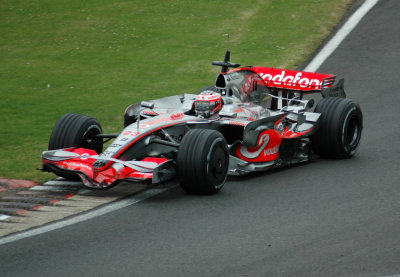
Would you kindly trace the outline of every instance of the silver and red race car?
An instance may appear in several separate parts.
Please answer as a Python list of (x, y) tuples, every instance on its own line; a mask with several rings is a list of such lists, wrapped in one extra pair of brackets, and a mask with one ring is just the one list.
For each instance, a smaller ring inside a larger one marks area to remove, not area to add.
[[(56, 124), (50, 137), (48, 151), (43, 151), (43, 165), (41, 169), (66, 178), (80, 178), (87, 187), (100, 189), (109, 188), (123, 181), (158, 183), (177, 177), (183, 190), (189, 193), (206, 194), (216, 193), (223, 187), (228, 175), (241, 175), (307, 161), (315, 154), (325, 157), (338, 158), (350, 158), (356, 153), (360, 141), (363, 124), (362, 112), (359, 105), (346, 97), (343, 87), (343, 78), (334, 85), (335, 75), (253, 66), (243, 67), (230, 61), (230, 52), (226, 51), (224, 61), (212, 63), (222, 68), (214, 86), (203, 88), (199, 93), (177, 95), (130, 105), (124, 113), (124, 128), (119, 134), (104, 134), (98, 121), (90, 116), (69, 113), (62, 116)], [(308, 95), (323, 95), (313, 111), (314, 99)], [(114, 138), (104, 152), (103, 145)]]

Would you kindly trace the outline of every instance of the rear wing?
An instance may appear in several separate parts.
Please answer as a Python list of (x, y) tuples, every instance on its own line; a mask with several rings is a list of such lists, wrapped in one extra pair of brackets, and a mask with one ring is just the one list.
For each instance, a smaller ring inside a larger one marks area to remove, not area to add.
[(298, 91), (308, 93), (317, 92), (321, 92), (323, 89), (332, 87), (335, 81), (336, 76), (335, 75), (316, 73), (282, 69), (265, 67), (253, 66), (252, 69), (257, 72), (270, 88), (275, 88), (287, 90)]

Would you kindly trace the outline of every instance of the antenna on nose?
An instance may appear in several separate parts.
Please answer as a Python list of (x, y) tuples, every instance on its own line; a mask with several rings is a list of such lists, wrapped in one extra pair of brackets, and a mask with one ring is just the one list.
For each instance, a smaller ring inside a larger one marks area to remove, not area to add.
[(226, 37), (226, 47), (227, 51), (230, 51), (230, 38), (228, 32), (227, 34), (223, 34), (223, 37)]

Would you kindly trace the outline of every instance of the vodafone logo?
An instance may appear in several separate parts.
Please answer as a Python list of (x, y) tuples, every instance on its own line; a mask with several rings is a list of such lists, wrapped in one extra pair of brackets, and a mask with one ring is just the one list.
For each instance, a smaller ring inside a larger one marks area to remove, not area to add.
[(203, 101), (216, 101), (221, 99), (220, 95), (215, 93), (216, 94), (201, 94), (196, 97), (196, 100)]
[[(267, 67), (260, 67), (254, 66), (253, 70), (258, 73), (267, 84), (267, 85), (271, 87), (282, 88), (287, 88), (293, 90), (300, 90), (304, 91), (315, 90), (321, 90), (324, 79), (329, 78), (335, 78), (335, 76), (330, 74), (324, 74), (284, 69), (273, 68)], [(328, 87), (333, 85), (327, 84), (324, 85)]]
[(277, 145), (276, 147), (264, 150), (264, 156), (274, 155), (274, 154), (278, 153), (279, 149), (279, 148)]
[(85, 153), (81, 155), (81, 159), (83, 160), (87, 160), (85, 159), (89, 158), (90, 155), (87, 153)]
[(306, 77), (303, 77), (303, 73), (298, 71), (295, 75), (291, 75), (287, 74), (285, 70), (283, 70), (278, 74), (274, 75), (267, 73), (260, 73), (260, 75), (263, 79), (269, 83), (273, 83), (276, 85), (280, 85), (284, 84), (287, 86), (294, 86), (298, 85), (303, 88), (311, 87), (315, 87), (320, 88), (323, 82), (317, 79), (310, 79)]
[(254, 159), (258, 157), (262, 152), (264, 148), (268, 145), (269, 141), (269, 135), (267, 134), (265, 134), (261, 136), (256, 147), (257, 150), (255, 151), (249, 151), (249, 148), (244, 146), (240, 148), (240, 153), (245, 157), (250, 159)]
[(235, 149), (235, 153), (237, 157), (245, 161), (258, 163), (261, 162), (269, 162), (275, 160), (279, 157), (279, 148), (281, 144), (282, 138), (280, 133), (273, 129), (269, 129), (262, 132), (259, 135), (257, 142), (257, 145), (249, 147), (247, 145), (241, 144)]
[(66, 168), (72, 169), (75, 170), (80, 170), (84, 168), (91, 171), (93, 169), (88, 165), (83, 163), (75, 162), (62, 162), (61, 164)]

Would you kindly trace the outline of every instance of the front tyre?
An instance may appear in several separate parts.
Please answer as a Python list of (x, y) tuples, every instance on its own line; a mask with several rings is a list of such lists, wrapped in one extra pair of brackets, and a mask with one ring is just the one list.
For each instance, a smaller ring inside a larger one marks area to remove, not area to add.
[(102, 140), (96, 138), (96, 135), (102, 134), (102, 129), (100, 123), (94, 118), (85, 115), (72, 113), (67, 113), (60, 118), (54, 127), (51, 136), (50, 135), (48, 150), (60, 149), (62, 148), (75, 147), (79, 148), (80, 147), (94, 150), (99, 154), (102, 152), (103, 146)]
[[(52, 150), (73, 147), (80, 147), (95, 150), (99, 155), (102, 151), (103, 147), (102, 139), (97, 139), (95, 135), (102, 134), (102, 129), (100, 123), (95, 119), (86, 115), (71, 113), (67, 113), (60, 118), (54, 127), (49, 140), (48, 150)], [(79, 176), (73, 173), (59, 172), (53, 172), (57, 175), (69, 179), (74, 179), (79, 180)]]
[(177, 160), (177, 171), (180, 184), (183, 190), (188, 193), (199, 194), (214, 194), (221, 190), (227, 178), (229, 162), (229, 155), (226, 141), (220, 132), (214, 130), (202, 129), (192, 129), (183, 137), (178, 151)]
[(316, 107), (314, 112), (321, 114), (317, 131), (311, 138), (312, 147), (315, 153), (316, 153), (323, 157), (336, 158), (350, 158), (355, 154), (358, 148), (361, 136), (363, 125), (363, 118), (361, 109), (359, 105), (351, 99), (332, 97), (328, 97), (321, 100)]

